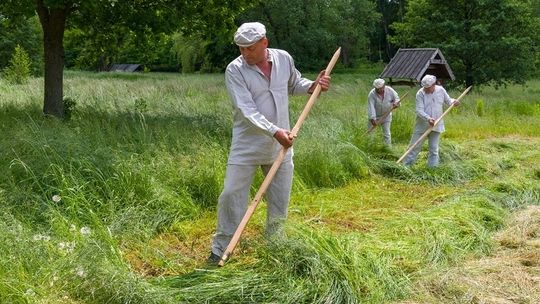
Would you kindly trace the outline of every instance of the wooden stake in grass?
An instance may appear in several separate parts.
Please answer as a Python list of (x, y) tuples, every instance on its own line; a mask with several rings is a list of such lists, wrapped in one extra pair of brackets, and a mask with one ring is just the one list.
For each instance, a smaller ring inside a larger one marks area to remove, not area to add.
[[(456, 103), (455, 101), (438, 119), (434, 122), (433, 126), (429, 127), (416, 142), (412, 144), (402, 156), (398, 159), (396, 163), (400, 163), (416, 146), (426, 138), (433, 129), (442, 119), (447, 113), (449, 113)], [(472, 87), (473, 86), (469, 86), (457, 99), (456, 101), (460, 101), (462, 97), (463, 97), (469, 92)]]
[[(392, 107), (391, 109), (386, 112), (377, 120), (375, 125), (373, 125), (367, 130), (365, 134), (367, 134), (374, 130), (375, 128), (383, 122), (385, 118), (397, 108)], [(406, 92), (402, 97), (400, 100), (400, 101), (405, 100), (409, 92)]]
[[(223, 266), (236, 247), (242, 233), (267, 189), (281, 164), (289, 148), (282, 147), (278, 156), (271, 167), (261, 185), (235, 232), (229, 244), (223, 254), (218, 264), (219, 266)], [(321, 92), (322, 88), (318, 83), (315, 88), (291, 132), (291, 136), (295, 138), (300, 128)], [(340, 46), (334, 54), (325, 70), (325, 75), (329, 76), (340, 55), (341, 49)]]

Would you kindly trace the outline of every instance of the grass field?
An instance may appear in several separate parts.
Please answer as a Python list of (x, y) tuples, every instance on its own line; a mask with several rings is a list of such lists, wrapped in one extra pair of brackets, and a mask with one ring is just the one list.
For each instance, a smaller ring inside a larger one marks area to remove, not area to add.
[[(223, 269), (205, 266), (215, 225), (217, 199), (221, 190), (231, 133), (231, 108), (221, 75), (131, 74), (65, 72), (65, 95), (72, 103), (70, 120), (64, 121), (42, 117), (42, 79), (33, 79), (25, 85), (10, 85), (0, 80), (0, 162), (4, 173), (0, 178), (0, 303), (515, 303), (540, 303), (540, 257), (538, 253), (540, 229), (540, 80), (529, 81), (526, 86), (474, 89), (445, 119), (446, 130), (441, 141), (441, 166), (433, 170), (426, 167), (425, 150), (411, 169), (394, 163), (406, 149), (414, 123), (414, 98), (417, 88), (394, 87), (401, 94), (410, 91), (401, 108), (394, 113), (392, 148), (383, 147), (380, 131), (366, 137), (366, 97), (375, 74), (334, 74), (331, 91), (321, 96), (300, 131), (295, 146), (295, 175), (285, 239), (264, 240), (265, 204), (259, 206), (230, 262)], [(291, 112), (294, 124), (308, 97), (292, 97)], [(252, 190), (254, 194), (263, 178), (259, 174)], [(460, 89), (448, 91), (454, 98), (460, 94)], [(520, 276), (508, 277), (513, 270)]]

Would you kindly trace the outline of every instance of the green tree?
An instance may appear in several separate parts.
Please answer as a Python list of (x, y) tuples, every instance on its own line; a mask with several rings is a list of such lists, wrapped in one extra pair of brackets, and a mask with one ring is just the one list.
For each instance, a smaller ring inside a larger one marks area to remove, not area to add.
[(368, 33), (378, 18), (373, 3), (368, 0), (337, 0), (333, 1), (319, 0), (302, 0), (298, 1), (276, 0), (267, 0), (238, 17), (240, 22), (258, 20), (266, 25), (271, 47), (283, 48), (292, 54), (299, 68), (315, 71), (325, 66), (328, 59), (338, 46), (342, 46), (341, 61), (345, 66), (353, 66), (359, 58), (367, 57), (369, 43)]
[(192, 36), (186, 37), (178, 33), (173, 36), (174, 43), (173, 47), (173, 51), (179, 60), (180, 60), (182, 73), (190, 73), (195, 72), (198, 68), (199, 70), (204, 63), (205, 57), (205, 43), (202, 39)]
[(37, 16), (33, 16), (29, 18), (16, 18), (15, 20), (6, 18), (0, 14), (0, 70), (7, 67), (12, 57), (13, 51), (19, 44), (28, 54), (31, 61), (31, 71), (33, 75), (41, 75), (43, 68), (43, 50), (40, 41), (42, 33)]
[(403, 22), (393, 24), (396, 34), (392, 37), (392, 41), (402, 47), (437, 47), (441, 49), (456, 75), (457, 83), (464, 83), (468, 86), (474, 84), (478, 85), (485, 84), (503, 85), (507, 83), (523, 83), (535, 69), (531, 67), (534, 62), (538, 47), (535, 37), (539, 19), (532, 15), (531, 0), (464, 0), (454, 1), (432, 0), (408, 0), (407, 11)]
[[(540, 0), (532, 0), (533, 16), (537, 19), (535, 20), (540, 20)], [(540, 77), (540, 52), (539, 50), (536, 54), (535, 67), (535, 73), (536, 77)], [(540, 45), (540, 22), (536, 22), (536, 29), (532, 31), (534, 32), (532, 33), (536, 33), (536, 37), (535, 37), (537, 46)]]
[(30, 58), (25, 50), (19, 45), (17, 45), (13, 53), (12, 59), (10, 61), (10, 65), (4, 69), (3, 75), (6, 80), (11, 83), (20, 84), (26, 83), (30, 77), (31, 73), (30, 66), (31, 68), (31, 62)]
[(105, 71), (113, 63), (136, 63), (141, 64), (146, 68), (153, 70), (168, 71), (178, 71), (178, 63), (171, 49), (173, 45), (172, 36), (168, 33), (152, 31), (150, 30), (139, 33), (126, 29), (110, 35), (105, 34), (93, 36), (94, 31), (87, 32), (77, 28), (66, 30), (64, 41), (64, 45), (66, 50), (66, 61), (65, 66), (68, 68), (75, 68), (84, 70), (101, 71)]
[(375, 24), (370, 36), (370, 51), (369, 56), (371, 61), (382, 61), (387, 62), (392, 58), (396, 51), (394, 46), (390, 43), (389, 38), (394, 32), (391, 26), (394, 22), (402, 22), (405, 12), (406, 0), (372, 0), (376, 6), (376, 11), (381, 15), (379, 22)]
[[(212, 31), (216, 32), (230, 30), (236, 13), (241, 12), (247, 0), (214, 0), (208, 1), (164, 0), (26, 0), (3, 0), (0, 4), (1, 17), (7, 19), (15, 19), (21, 16), (32, 16), (37, 12), (43, 32), (44, 64), (44, 102), (43, 113), (59, 117), (64, 117), (63, 90), (64, 46), (63, 41), (66, 28), (92, 29), (95, 24), (97, 30), (107, 36), (115, 26), (128, 29), (137, 33), (143, 33), (147, 30), (156, 28), (172, 30), (179, 30), (183, 32)], [(115, 14), (108, 14), (111, 10)]]

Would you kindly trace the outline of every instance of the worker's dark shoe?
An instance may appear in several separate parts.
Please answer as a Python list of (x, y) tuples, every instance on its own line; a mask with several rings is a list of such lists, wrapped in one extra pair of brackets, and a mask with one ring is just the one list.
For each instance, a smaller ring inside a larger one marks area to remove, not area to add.
[(211, 252), (210, 256), (207, 259), (207, 264), (212, 265), (216, 265), (220, 262), (221, 258), (221, 257), (217, 255), (212, 252)]

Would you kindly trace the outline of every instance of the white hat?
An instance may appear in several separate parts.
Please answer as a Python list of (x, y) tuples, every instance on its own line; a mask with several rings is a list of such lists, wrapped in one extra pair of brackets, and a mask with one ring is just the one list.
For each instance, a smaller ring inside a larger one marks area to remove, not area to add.
[(258, 22), (249, 22), (241, 25), (237, 30), (234, 36), (234, 41), (238, 46), (243, 47), (248, 47), (252, 45), (261, 39), (265, 37), (266, 33), (266, 29), (264, 25)]
[(373, 80), (373, 87), (377, 89), (378, 89), (382, 88), (385, 84), (385, 80), (380, 78)]
[(427, 88), (431, 87), (436, 81), (436, 77), (432, 75), (427, 74), (422, 78), (421, 83), (422, 87)]

